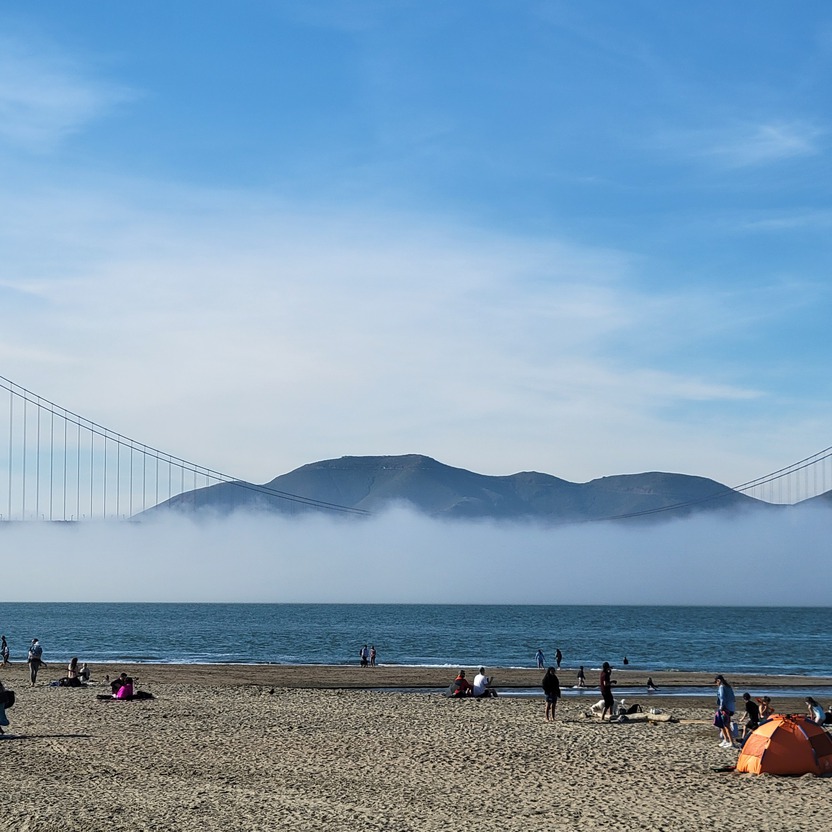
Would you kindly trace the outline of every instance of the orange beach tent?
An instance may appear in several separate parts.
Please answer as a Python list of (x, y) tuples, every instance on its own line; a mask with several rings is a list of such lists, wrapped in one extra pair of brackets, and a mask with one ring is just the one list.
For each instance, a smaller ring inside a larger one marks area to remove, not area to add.
[(802, 715), (788, 715), (776, 714), (751, 733), (744, 745), (736, 766), (736, 771), (759, 774), (764, 773), (781, 775), (832, 774), (832, 737), (819, 725), (808, 720)]

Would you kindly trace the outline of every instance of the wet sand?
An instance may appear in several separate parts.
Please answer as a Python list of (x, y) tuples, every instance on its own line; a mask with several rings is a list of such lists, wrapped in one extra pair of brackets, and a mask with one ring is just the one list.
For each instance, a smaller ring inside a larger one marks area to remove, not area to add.
[[(63, 674), (60, 667), (43, 668), (38, 686), (30, 688), (25, 664), (0, 670), (0, 679), (18, 695), (8, 714), (15, 737), (1, 741), (4, 800), (0, 828), (19, 830), (103, 830), (115, 826), (143, 830), (437, 830), (464, 824), (487, 830), (814, 830), (832, 825), (832, 778), (763, 778), (713, 770), (733, 764), (737, 752), (720, 748), (712, 720), (714, 691), (711, 674), (651, 674), (660, 688), (702, 684), (702, 698), (638, 697), (639, 701), (672, 714), (674, 722), (609, 724), (584, 715), (593, 697), (561, 700), (556, 723), (544, 722), (542, 699), (504, 696), (491, 700), (451, 701), (433, 692), (389, 692), (389, 688), (445, 689), (453, 673), (435, 668), (139, 665), (94, 667), (94, 682), (84, 689), (50, 687), (47, 683)], [(157, 698), (151, 701), (101, 702), (102, 679), (124, 669)], [(499, 687), (537, 688), (542, 674), (537, 670), (490, 669)], [(735, 677), (721, 667), (737, 691), (780, 683), (797, 686), (795, 678)], [(617, 672), (620, 685), (643, 684), (644, 673)], [(802, 710), (800, 699), (774, 699), (780, 710)], [(574, 671), (561, 670), (562, 683), (572, 682)], [(812, 680), (810, 685), (832, 684), (832, 680)]]

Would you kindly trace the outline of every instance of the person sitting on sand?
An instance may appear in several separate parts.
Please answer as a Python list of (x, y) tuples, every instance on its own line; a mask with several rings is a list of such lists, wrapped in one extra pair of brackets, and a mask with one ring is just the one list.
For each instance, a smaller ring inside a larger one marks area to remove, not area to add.
[(766, 722), (773, 714), (773, 709), (771, 706), (771, 700), (769, 696), (764, 696), (761, 698), (757, 698), (756, 701), (759, 707), (759, 724)]
[(652, 679), (652, 677), (648, 677), (647, 684), (647, 691), (649, 692), (653, 692), (658, 690), (657, 686), (655, 684)]
[(127, 677), (126, 672), (123, 672), (113, 680), (110, 684), (112, 694), (115, 696), (124, 684)]
[(125, 677), (124, 681), (122, 685), (114, 696), (117, 699), (133, 699), (133, 679), (130, 677)]
[(98, 700), (124, 700), (133, 698), (133, 679), (123, 672), (111, 683), (111, 694), (107, 695), (97, 695)]
[(480, 666), (479, 672), (474, 679), (472, 693), (474, 697), (480, 698), (497, 697), (497, 692), (490, 687), (490, 678), (485, 675), (484, 668)]
[(760, 718), (760, 710), (759, 706), (756, 702), (751, 700), (749, 693), (745, 692), (742, 696), (745, 706), (745, 715), (742, 734), (740, 740), (745, 740), (747, 736), (759, 726)]
[(79, 672), (79, 678), (82, 684), (87, 684), (90, 679), (90, 671), (87, 663), (83, 663), (83, 664)]
[(454, 698), (459, 698), (472, 695), (473, 687), (469, 681), (465, 677), (465, 670), (460, 670), (458, 675), (452, 684), (450, 694)]
[(82, 684), (78, 667), (78, 657), (72, 657), (67, 668), (67, 675), (59, 680), (59, 685), (76, 687)]
[(822, 706), (812, 697), (808, 695), (805, 699), (808, 711), (808, 719), (813, 722), (819, 725), (823, 725), (826, 719), (826, 715)]
[(546, 721), (555, 721), (556, 704), (561, 695), (559, 680), (557, 676), (555, 667), (550, 666), (543, 677), (541, 685), (543, 690), (546, 702), (545, 715)]

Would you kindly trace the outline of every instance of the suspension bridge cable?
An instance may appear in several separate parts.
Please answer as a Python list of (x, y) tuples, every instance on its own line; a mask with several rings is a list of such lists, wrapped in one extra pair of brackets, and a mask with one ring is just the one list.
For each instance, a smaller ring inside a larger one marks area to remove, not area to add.
[(832, 445), (819, 452), (790, 465), (768, 474), (734, 487), (723, 486), (717, 491), (696, 499), (643, 510), (596, 518), (589, 522), (636, 518), (671, 511), (676, 511), (695, 506), (707, 502), (728, 497), (733, 494), (743, 493), (755, 487), (779, 481), (795, 472), (800, 471), (832, 457)]
[[(336, 503), (316, 499), (272, 488), (266, 485), (257, 485), (172, 455), (124, 436), (36, 394), (0, 374), (0, 388), (21, 399), (24, 404), (24, 414), (23, 429), (25, 438), (26, 424), (25, 414), (27, 403), (31, 403), (56, 414), (68, 422), (77, 426), (79, 463), (77, 471), (78, 481), (77, 498), (80, 490), (80, 435), (82, 424), (90, 439), (91, 462), (90, 475), (92, 495), (92, 456), (95, 437), (103, 437), (105, 442), (110, 441), (131, 449), (131, 470), (132, 466), (132, 450), (142, 454), (143, 464), (142, 508), (145, 509), (146, 479), (146, 465), (148, 458), (155, 460), (158, 467), (158, 461), (165, 461), (180, 469), (182, 477), (182, 492), (184, 493), (184, 474), (186, 470), (193, 473), (195, 491), (197, 474), (209, 480), (230, 485), (270, 497), (318, 509), (363, 516), (370, 515), (369, 511)], [(24, 510), (25, 514), (25, 441), (24, 437)], [(132, 499), (132, 480), (131, 476), (131, 503)]]

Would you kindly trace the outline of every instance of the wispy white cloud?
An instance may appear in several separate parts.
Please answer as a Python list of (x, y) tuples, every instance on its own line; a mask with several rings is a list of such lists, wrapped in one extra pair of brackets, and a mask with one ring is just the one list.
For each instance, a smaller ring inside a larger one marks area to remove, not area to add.
[(726, 169), (738, 169), (772, 165), (792, 159), (817, 155), (823, 151), (822, 143), (827, 131), (815, 124), (803, 121), (772, 121), (758, 123), (744, 122), (720, 128), (697, 129), (686, 131), (672, 130), (663, 133), (653, 142), (665, 151), (688, 160), (706, 161)]
[[(577, 479), (647, 467), (691, 470), (674, 435), (694, 436), (702, 427), (661, 424), (657, 410), (693, 402), (743, 402), (762, 394), (743, 384), (678, 365), (673, 371), (653, 365), (664, 344), (702, 337), (726, 299), (667, 290), (659, 302), (654, 290), (638, 290), (632, 283), (633, 260), (627, 253), (425, 222), (424, 218), (283, 204), (241, 193), (181, 190), (122, 182), (97, 191), (76, 189), (0, 199), (0, 220), (16, 220), (15, 236), (7, 241), (7, 282), (35, 301), (17, 304), (0, 341), (0, 357), (12, 379), (121, 433), (236, 475), (260, 481), (315, 459), (351, 453), (420, 452), (489, 474), (533, 468)], [(716, 442), (711, 462), (698, 453), (699, 472), (720, 478), (723, 453)], [(672, 329), (651, 320), (674, 318), (686, 324)], [(631, 441), (609, 445), (604, 437), (627, 435)]]
[(2, 37), (0, 41), (0, 140), (17, 148), (39, 153), (51, 150), (68, 136), (81, 130), (93, 120), (100, 117), (117, 104), (135, 97), (135, 93), (116, 85), (88, 77), (82, 68), (51, 44), (32, 45), (10, 37)]
[(737, 131), (736, 135), (716, 144), (705, 151), (731, 166), (740, 167), (764, 165), (800, 156), (814, 155), (819, 152), (819, 141), (823, 133), (815, 126), (803, 123), (769, 123), (751, 126)]
[(742, 223), (742, 228), (746, 230), (767, 232), (772, 231), (788, 231), (805, 229), (809, 230), (816, 229), (820, 230), (829, 228), (832, 224), (832, 212), (825, 210), (817, 210), (813, 211), (800, 211), (759, 217), (747, 220)]

